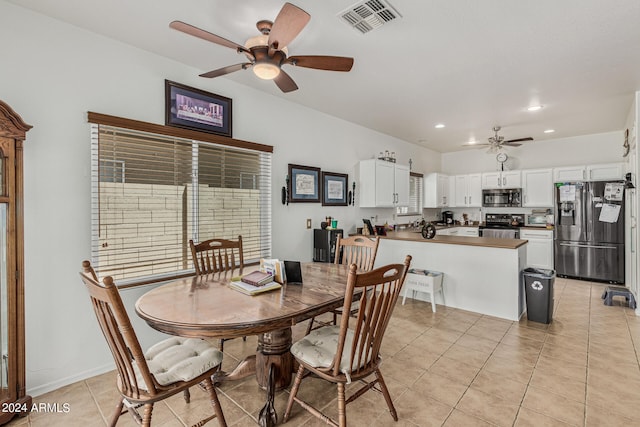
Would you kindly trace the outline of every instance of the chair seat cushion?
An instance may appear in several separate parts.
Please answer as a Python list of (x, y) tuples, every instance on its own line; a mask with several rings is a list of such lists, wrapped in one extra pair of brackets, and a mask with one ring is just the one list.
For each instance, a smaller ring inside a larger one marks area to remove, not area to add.
[[(300, 361), (310, 366), (318, 368), (327, 368), (331, 366), (337, 350), (340, 328), (337, 324), (316, 329), (300, 340), (293, 344), (290, 351)], [(348, 328), (344, 348), (339, 371), (348, 376), (349, 373), (362, 366), (349, 366), (350, 352), (354, 337), (354, 332)], [(369, 359), (363, 362), (368, 363)]]
[[(224, 355), (214, 345), (202, 339), (171, 337), (152, 346), (144, 353), (150, 371), (160, 385), (168, 385), (180, 381), (188, 381), (221, 364)], [(139, 387), (146, 390), (142, 377), (136, 371)]]

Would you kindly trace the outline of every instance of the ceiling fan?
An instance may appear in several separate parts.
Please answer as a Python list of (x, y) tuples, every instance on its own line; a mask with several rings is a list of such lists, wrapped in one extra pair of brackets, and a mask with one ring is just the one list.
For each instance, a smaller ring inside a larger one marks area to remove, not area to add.
[(521, 142), (532, 141), (533, 139), (532, 137), (528, 137), (508, 140), (504, 140), (503, 136), (498, 135), (498, 133), (501, 129), (501, 127), (497, 125), (493, 127), (494, 136), (488, 138), (488, 143), (467, 143), (463, 145), (484, 146), (488, 146), (489, 148), (488, 152), (493, 153), (499, 152), (501, 148), (505, 146), (510, 146), (514, 147), (521, 146)]
[(255, 74), (260, 78), (267, 80), (273, 80), (280, 90), (286, 93), (299, 88), (289, 75), (281, 69), (282, 65), (291, 65), (315, 69), (347, 72), (351, 70), (354, 59), (347, 57), (310, 55), (286, 57), (288, 53), (287, 46), (302, 30), (310, 20), (310, 14), (290, 3), (285, 3), (274, 21), (264, 20), (258, 21), (256, 25), (261, 35), (249, 38), (244, 46), (181, 21), (172, 21), (169, 26), (174, 29), (219, 45), (230, 48), (245, 54), (249, 62), (235, 64), (201, 74), (201, 77), (213, 78), (252, 67)]

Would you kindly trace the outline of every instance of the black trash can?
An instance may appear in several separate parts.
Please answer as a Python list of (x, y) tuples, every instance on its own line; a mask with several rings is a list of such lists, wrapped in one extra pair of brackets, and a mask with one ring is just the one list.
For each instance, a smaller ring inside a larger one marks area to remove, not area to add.
[(527, 316), (528, 320), (536, 322), (548, 324), (552, 322), (553, 304), (553, 288), (555, 276), (555, 271), (553, 270), (530, 268), (526, 268), (523, 272), (526, 298)]

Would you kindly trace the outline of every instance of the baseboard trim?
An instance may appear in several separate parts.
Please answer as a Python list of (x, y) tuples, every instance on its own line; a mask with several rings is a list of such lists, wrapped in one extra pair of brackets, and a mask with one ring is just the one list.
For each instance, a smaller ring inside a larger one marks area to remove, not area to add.
[(92, 377), (106, 373), (115, 369), (115, 365), (112, 363), (98, 367), (67, 377), (45, 384), (32, 388), (28, 389), (27, 393), (33, 397), (39, 396), (73, 383), (85, 380)]

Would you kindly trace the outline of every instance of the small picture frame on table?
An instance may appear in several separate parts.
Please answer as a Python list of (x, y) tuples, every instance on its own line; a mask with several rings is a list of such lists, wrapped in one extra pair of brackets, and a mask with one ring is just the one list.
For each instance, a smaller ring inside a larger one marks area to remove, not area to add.
[(165, 124), (170, 126), (232, 137), (232, 99), (174, 82), (165, 79)]
[(347, 206), (347, 191), (348, 176), (347, 174), (328, 172), (322, 171), (322, 206)]
[(288, 181), (289, 203), (304, 202), (320, 203), (320, 170), (319, 168), (290, 164), (288, 166)]

